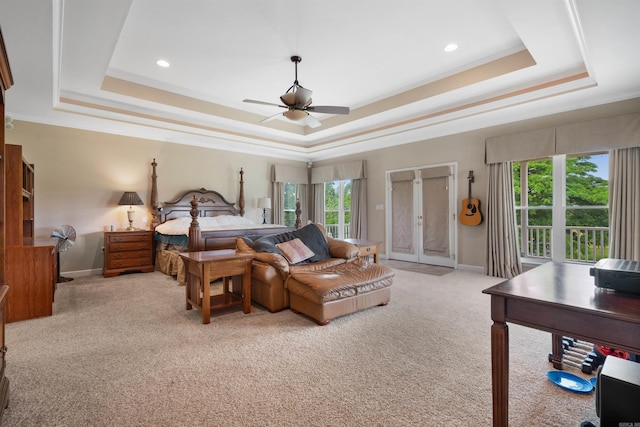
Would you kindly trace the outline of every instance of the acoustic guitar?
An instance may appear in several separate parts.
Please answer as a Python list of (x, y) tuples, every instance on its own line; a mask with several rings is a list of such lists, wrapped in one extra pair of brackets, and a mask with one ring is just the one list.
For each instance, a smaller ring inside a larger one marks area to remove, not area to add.
[(471, 169), (467, 178), (469, 182), (468, 183), (468, 197), (462, 201), (462, 208), (459, 217), (460, 223), (464, 225), (471, 226), (477, 226), (482, 222), (482, 218), (479, 207), (480, 202), (477, 198), (472, 198), (471, 191), (471, 186), (474, 181), (474, 175)]

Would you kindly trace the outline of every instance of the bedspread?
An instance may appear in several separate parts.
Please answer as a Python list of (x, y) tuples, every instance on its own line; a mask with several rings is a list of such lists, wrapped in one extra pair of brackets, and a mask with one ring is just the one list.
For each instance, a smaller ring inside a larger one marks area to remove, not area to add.
[(184, 264), (177, 251), (161, 250), (156, 253), (156, 269), (167, 275), (174, 276), (178, 282), (179, 285), (184, 285), (186, 282), (186, 278)]
[[(237, 216), (224, 215), (213, 217), (202, 217), (198, 218), (198, 223), (201, 231), (231, 230), (238, 229), (271, 228), (283, 227), (280, 225), (264, 224), (258, 224), (243, 217)], [(188, 235), (188, 231), (192, 220), (189, 216), (170, 220), (159, 225), (154, 229), (157, 233), (165, 235)]]

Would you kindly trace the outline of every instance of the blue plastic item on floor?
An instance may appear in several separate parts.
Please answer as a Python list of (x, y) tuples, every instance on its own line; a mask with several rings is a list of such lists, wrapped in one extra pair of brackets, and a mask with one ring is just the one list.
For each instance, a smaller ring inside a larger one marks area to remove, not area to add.
[(548, 379), (557, 385), (567, 390), (578, 393), (590, 393), (594, 388), (592, 383), (576, 375), (562, 371), (548, 371), (546, 375)]

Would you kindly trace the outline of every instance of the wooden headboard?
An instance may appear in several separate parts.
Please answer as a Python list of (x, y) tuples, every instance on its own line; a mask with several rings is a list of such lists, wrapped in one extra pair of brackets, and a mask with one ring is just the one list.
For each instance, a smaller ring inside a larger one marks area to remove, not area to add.
[(235, 204), (229, 202), (218, 192), (202, 188), (200, 189), (187, 191), (182, 194), (174, 201), (164, 203), (160, 213), (161, 222), (181, 217), (191, 217), (193, 206), (191, 202), (195, 198), (197, 205), (194, 209), (197, 209), (196, 217), (213, 217), (221, 215), (231, 215), (236, 216), (241, 215), (239, 209), (235, 207)]
[[(152, 165), (153, 169), (152, 180), (151, 203), (153, 211), (153, 227), (165, 221), (182, 217), (192, 217), (188, 232), (189, 251), (194, 252), (204, 250), (235, 247), (236, 236), (247, 235), (253, 236), (269, 234), (284, 230), (294, 230), (290, 227), (280, 226), (268, 228), (258, 225), (254, 228), (233, 230), (226, 229), (222, 230), (209, 230), (202, 233), (197, 218), (224, 215), (244, 216), (245, 209), (243, 169), (239, 169), (240, 179), (239, 199), (237, 205), (228, 202), (219, 192), (202, 188), (194, 190), (189, 190), (181, 194), (175, 201), (163, 203), (161, 208), (158, 203), (156, 168), (157, 164), (154, 159)], [(301, 224), (301, 212), (299, 198), (296, 202), (296, 211), (295, 228), (299, 228)]]
[[(157, 163), (154, 158), (151, 164), (153, 169), (152, 175), (151, 204), (153, 212), (152, 225), (154, 227), (161, 223), (171, 219), (182, 217), (212, 217), (222, 215), (244, 216), (245, 211), (244, 186), (244, 172), (242, 168), (239, 170), (240, 178), (239, 199), (236, 205), (227, 201), (221, 194), (215, 191), (202, 188), (193, 190), (189, 190), (180, 195), (177, 199), (171, 202), (165, 202), (161, 208), (158, 203), (157, 177), (156, 172)], [(192, 209), (198, 210), (192, 213)], [(195, 205), (191, 202), (197, 201)]]

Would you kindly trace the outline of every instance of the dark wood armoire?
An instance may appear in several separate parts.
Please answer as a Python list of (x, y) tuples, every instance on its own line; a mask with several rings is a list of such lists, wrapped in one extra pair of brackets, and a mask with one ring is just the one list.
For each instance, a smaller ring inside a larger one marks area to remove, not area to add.
[(6, 51), (1, 29), (0, 30), (0, 116), (2, 116), (2, 125), (0, 128), (0, 233), (0, 421), (1, 423), (3, 413), (9, 402), (9, 381), (5, 375), (7, 348), (5, 344), (5, 308), (7, 292), (9, 288), (5, 282), (5, 274), (6, 270), (5, 257), (6, 253), (5, 246), (6, 227), (5, 222), (6, 213), (5, 192), (5, 126), (4, 122), (5, 114), (5, 93), (13, 84), (13, 80)]

